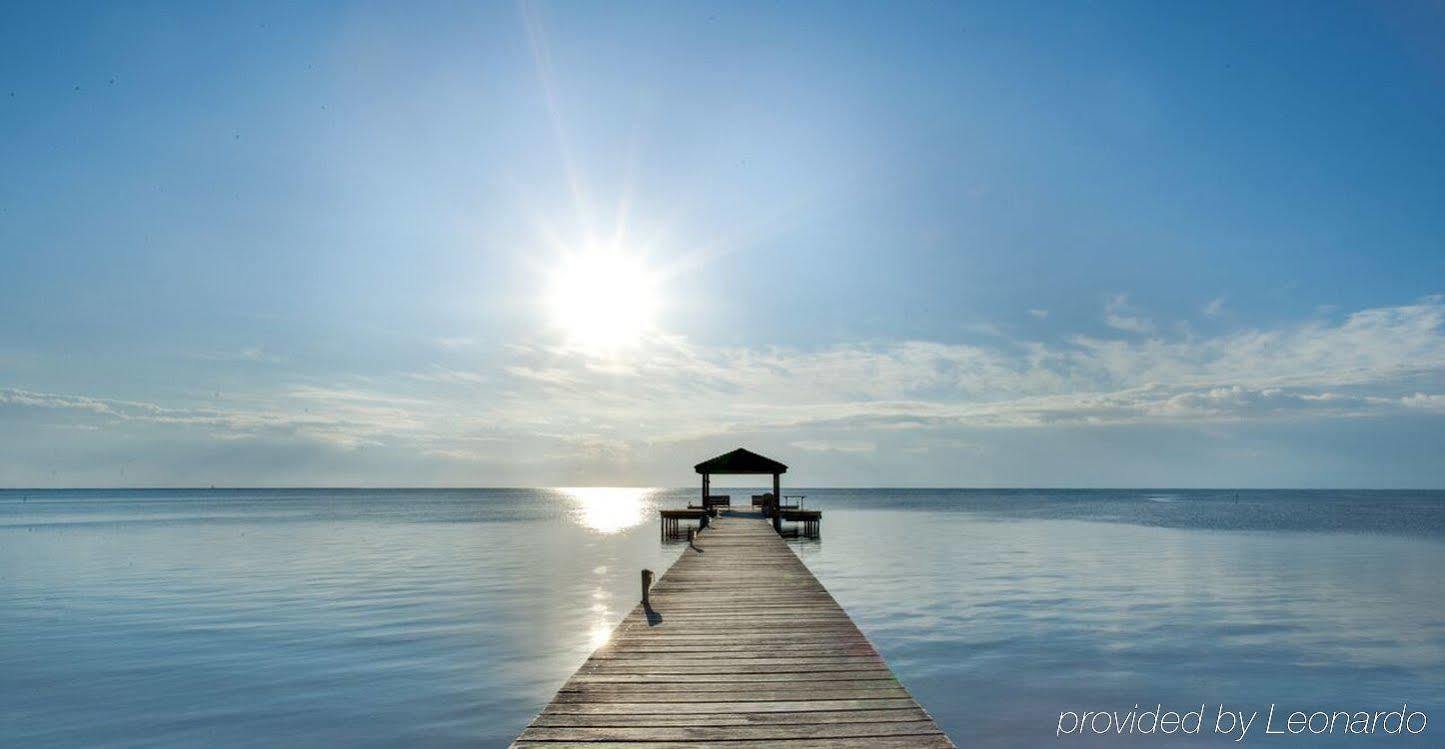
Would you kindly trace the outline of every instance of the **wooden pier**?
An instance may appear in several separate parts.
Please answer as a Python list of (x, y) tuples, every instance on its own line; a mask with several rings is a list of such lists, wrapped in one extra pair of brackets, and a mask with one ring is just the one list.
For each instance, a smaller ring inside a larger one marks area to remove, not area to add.
[(761, 515), (725, 513), (702, 531), (650, 590), (650, 606), (640, 605), (624, 618), (608, 642), (593, 653), (512, 746), (543, 749), (621, 747), (680, 749), (715, 745), (796, 749), (942, 747), (955, 746), (895, 678), (885, 662), (834, 599)]

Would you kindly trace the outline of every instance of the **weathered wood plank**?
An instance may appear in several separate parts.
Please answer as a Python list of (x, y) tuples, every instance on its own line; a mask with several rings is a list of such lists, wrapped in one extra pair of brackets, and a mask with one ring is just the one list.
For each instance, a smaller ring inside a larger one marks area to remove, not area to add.
[(679, 690), (625, 688), (614, 686), (610, 688), (588, 687), (559, 691), (553, 703), (580, 703), (597, 704), (643, 700), (658, 702), (692, 703), (731, 700), (750, 702), (770, 702), (784, 700), (821, 700), (907, 698), (909, 694), (896, 684), (870, 688), (833, 689), (813, 686), (788, 689), (743, 689), (735, 688), (723, 691), (687, 689)]
[(932, 721), (922, 721), (877, 723), (799, 724), (760, 726), (596, 727), (530, 727), (523, 732), (519, 740), (572, 741), (693, 741), (755, 739), (862, 738), (866, 737), (931, 735), (941, 733)]
[[(876, 723), (921, 721), (929, 719), (927, 713), (918, 708), (836, 711), (831, 712), (715, 713), (707, 715), (705, 724), (709, 726), (789, 725), (815, 725), (858, 722)], [(617, 715), (571, 715), (565, 714), (541, 715), (533, 722), (532, 726), (573, 726), (577, 727), (598, 726), (641, 727), (696, 726), (702, 723), (697, 717), (683, 713), (642, 715), (629, 714)]]
[[(911, 698), (874, 700), (860, 699), (775, 701), (754, 702), (736, 701), (701, 702), (688, 703), (685, 710), (695, 714), (722, 712), (805, 712), (863, 709), (909, 708), (917, 705)], [(660, 701), (574, 703), (555, 701), (544, 708), (544, 714), (623, 714), (672, 713), (681, 709), (675, 703)]]
[[(675, 654), (661, 653), (654, 655), (637, 652), (648, 648), (622, 648), (605, 645), (588, 658), (584, 665), (599, 664), (618, 659), (650, 658), (658, 661), (710, 659), (742, 662), (747, 661), (772, 661), (778, 663), (851, 660), (867, 659), (878, 660), (880, 656), (874, 648), (842, 647), (834, 650), (806, 649), (795, 650), (788, 647), (784, 639), (772, 646), (725, 646), (678, 648)], [(655, 651), (667, 648), (650, 648)]]
[(650, 610), (639, 606), (622, 619), (609, 641), (592, 654), (516, 741), (513, 747), (634, 747), (650, 749), (696, 748), (725, 742), (728, 747), (774, 746), (789, 749), (858, 749), (862, 747), (950, 747), (954, 746), (905, 690), (864, 635), (788, 546), (763, 520), (724, 514), (696, 539), (649, 591)]
[(565, 684), (560, 691), (593, 694), (622, 694), (683, 692), (691, 694), (703, 694), (740, 692), (756, 695), (762, 690), (773, 691), (782, 690), (805, 691), (815, 694), (840, 690), (895, 690), (900, 688), (895, 679), (881, 678), (868, 680), (802, 681), (774, 681), (672, 682), (658, 681), (639, 683), (598, 682), (574, 678)]
[(821, 681), (861, 681), (865, 680), (894, 681), (893, 672), (874, 668), (873, 671), (827, 671), (816, 674), (809, 672), (783, 672), (779, 674), (578, 674), (568, 680), (568, 684), (659, 684), (766, 684), (770, 682)]
[[(898, 737), (878, 736), (863, 738), (846, 738), (779, 740), (769, 739), (728, 741), (725, 746), (746, 749), (765, 747), (772, 749), (955, 749), (955, 745), (943, 734)], [(512, 746), (518, 749), (611, 749), (615, 747), (624, 747), (652, 749), (696, 749), (701, 746), (706, 746), (710, 742), (613, 742), (609, 741), (589, 742), (553, 742), (519, 741)]]

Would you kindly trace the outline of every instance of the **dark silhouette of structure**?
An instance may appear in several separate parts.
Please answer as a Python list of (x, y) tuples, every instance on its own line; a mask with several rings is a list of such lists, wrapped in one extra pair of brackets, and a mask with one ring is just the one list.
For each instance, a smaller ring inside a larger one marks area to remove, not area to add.
[(710, 479), (712, 475), (772, 475), (772, 498), (763, 501), (762, 508), (763, 515), (772, 519), (774, 529), (780, 533), (782, 517), (779, 511), (780, 494), (780, 476), (789, 469), (786, 465), (740, 447), (732, 451), (695, 465), (696, 472), (702, 476), (701, 490), (704, 508), (725, 503), (720, 498), (710, 495)]

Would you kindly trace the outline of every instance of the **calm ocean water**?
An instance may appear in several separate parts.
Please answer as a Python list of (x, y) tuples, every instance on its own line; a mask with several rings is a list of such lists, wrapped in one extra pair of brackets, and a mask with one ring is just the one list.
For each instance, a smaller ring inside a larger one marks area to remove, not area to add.
[[(634, 603), (639, 568), (665, 569), (680, 549), (658, 541), (655, 507), (681, 505), (693, 490), (238, 490), (0, 491), (0, 744), (18, 746), (506, 745)], [(1390, 710), (1407, 703), (1431, 718), (1421, 737), (1266, 737), (1251, 733), (1248, 745), (1445, 745), (1445, 492), (806, 490), (808, 506), (827, 510), (821, 541), (795, 541), (795, 548), (877, 645), (906, 685), (960, 745), (991, 747), (1225, 745), (1223, 738), (1054, 739), (1058, 712), (1146, 707), (1266, 710)]]

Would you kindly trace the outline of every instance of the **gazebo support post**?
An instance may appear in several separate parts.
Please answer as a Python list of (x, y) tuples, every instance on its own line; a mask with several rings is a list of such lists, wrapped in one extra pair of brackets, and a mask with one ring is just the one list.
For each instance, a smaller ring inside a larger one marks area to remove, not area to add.
[(775, 531), (781, 533), (781, 505), (780, 482), (780, 473), (773, 473), (773, 524)]

